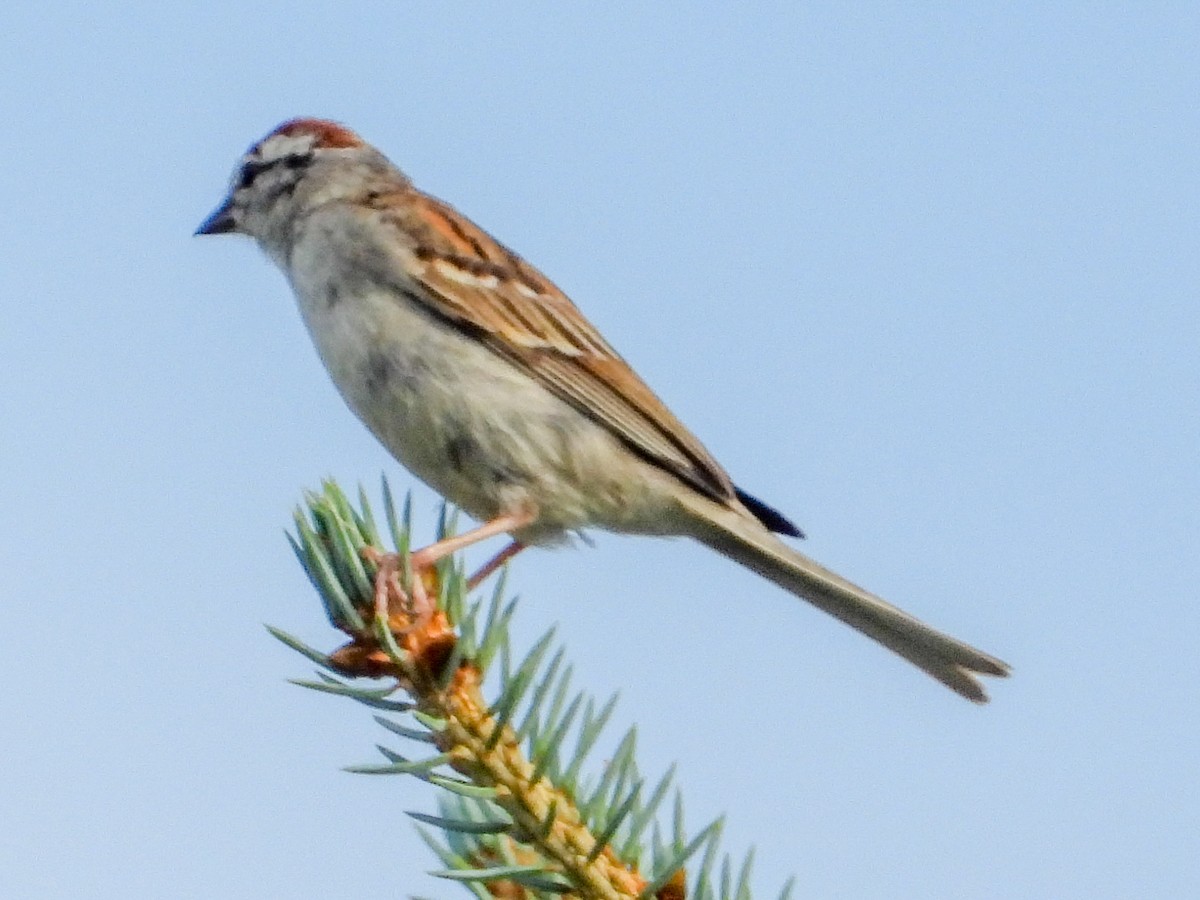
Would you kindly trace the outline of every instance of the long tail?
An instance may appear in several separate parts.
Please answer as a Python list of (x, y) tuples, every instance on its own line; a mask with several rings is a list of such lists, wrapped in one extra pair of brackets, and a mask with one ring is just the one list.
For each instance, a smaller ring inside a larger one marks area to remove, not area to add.
[(967, 699), (984, 704), (989, 699), (975, 675), (1008, 676), (1008, 664), (936, 630), (822, 566), (783, 543), (746, 513), (714, 503), (697, 495), (684, 500), (693, 516), (693, 537), (712, 548), (848, 624), (904, 658)]

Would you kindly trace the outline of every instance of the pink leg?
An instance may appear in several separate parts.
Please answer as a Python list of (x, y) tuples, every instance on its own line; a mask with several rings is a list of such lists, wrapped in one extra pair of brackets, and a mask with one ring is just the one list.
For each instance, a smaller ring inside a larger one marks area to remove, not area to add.
[(468, 591), (473, 590), (524, 549), (526, 545), (515, 540), (510, 543), (468, 578), (467, 587)]
[(411, 554), (411, 565), (414, 571), (427, 568), (443, 558), (490, 537), (516, 530), (532, 523), (537, 516), (531, 512), (501, 515), (469, 531), (434, 543)]
[[(394, 553), (381, 553), (373, 548), (366, 548), (363, 556), (376, 564), (378, 569), (375, 581), (375, 602), (376, 616), (382, 620), (387, 618), (389, 586), (408, 603), (410, 614), (415, 622), (426, 621), (432, 614), (436, 605), (427, 595), (421, 574), (445, 557), (490, 537), (524, 527), (535, 520), (536, 514), (532, 512), (502, 515), (472, 530), (437, 542), (410, 554), (410, 566), (413, 576), (411, 599), (405, 595), (399, 583), (401, 557)], [(514, 541), (480, 570), (468, 584), (471, 589), (519, 551), (524, 545)]]

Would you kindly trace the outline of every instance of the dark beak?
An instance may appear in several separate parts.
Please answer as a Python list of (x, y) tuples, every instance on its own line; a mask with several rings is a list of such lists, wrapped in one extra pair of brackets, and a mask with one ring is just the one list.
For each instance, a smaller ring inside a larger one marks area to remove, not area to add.
[(238, 230), (232, 212), (232, 197), (225, 200), (196, 230), (195, 235), (211, 235), (228, 233)]

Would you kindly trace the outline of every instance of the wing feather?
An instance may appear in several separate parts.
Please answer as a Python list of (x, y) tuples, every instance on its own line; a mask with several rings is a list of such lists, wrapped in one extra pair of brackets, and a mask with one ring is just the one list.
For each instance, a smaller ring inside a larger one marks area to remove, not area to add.
[[(552, 282), (509, 249), (504, 247), (448, 205), (414, 190), (403, 206), (405, 218), (395, 224), (412, 237), (412, 263), (406, 267), (420, 289), (408, 293), (437, 316), (471, 332), (493, 350), (620, 439), (642, 457), (717, 500), (733, 500), (735, 492), (727, 474), (701, 444), (642, 381), (573, 304)], [(398, 207), (382, 197), (375, 209), (393, 211)]]

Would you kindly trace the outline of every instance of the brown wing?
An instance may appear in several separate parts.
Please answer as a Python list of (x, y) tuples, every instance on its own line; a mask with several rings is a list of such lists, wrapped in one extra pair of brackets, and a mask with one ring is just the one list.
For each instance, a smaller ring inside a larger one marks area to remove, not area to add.
[(640, 379), (559, 289), (531, 266), (446, 204), (412, 190), (400, 205), (380, 197), (375, 207), (396, 214), (397, 224), (415, 243), (410, 271), (422, 288), (412, 296), (437, 316), (473, 333), (492, 349), (619, 438), (638, 454), (716, 500), (729, 500), (736, 496), (728, 475), (697, 440)]

